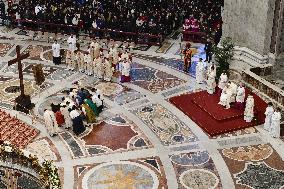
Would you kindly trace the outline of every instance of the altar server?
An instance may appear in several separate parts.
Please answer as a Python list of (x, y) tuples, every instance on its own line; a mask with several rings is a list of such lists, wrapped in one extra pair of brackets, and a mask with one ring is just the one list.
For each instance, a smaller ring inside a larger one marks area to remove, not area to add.
[(59, 65), (61, 61), (60, 52), (60, 44), (56, 41), (58, 40), (55, 40), (52, 46), (53, 58), (53, 62), (55, 65)]
[(196, 81), (198, 84), (202, 84), (204, 81), (204, 75), (205, 69), (204, 64), (202, 58), (199, 58), (199, 60), (196, 66)]
[(246, 105), (244, 113), (244, 120), (247, 122), (251, 122), (253, 120), (254, 114), (254, 99), (252, 95), (249, 95), (246, 101)]
[(72, 52), (74, 52), (76, 49), (76, 35), (75, 37), (72, 33), (71, 35), (67, 40), (68, 46), (68, 50)]
[(213, 63), (209, 68), (207, 74), (207, 91), (209, 94), (213, 94), (215, 92), (216, 84), (216, 67)]
[(273, 104), (270, 102), (269, 101), (268, 106), (266, 109), (265, 114), (266, 118), (265, 119), (264, 128), (266, 131), (270, 131), (271, 127), (272, 120), (272, 116), (274, 112)]
[(276, 138), (280, 138), (280, 130), (281, 114), (281, 110), (280, 108), (276, 108), (275, 112), (272, 115), (271, 121), (272, 119), (270, 133), (272, 137)]

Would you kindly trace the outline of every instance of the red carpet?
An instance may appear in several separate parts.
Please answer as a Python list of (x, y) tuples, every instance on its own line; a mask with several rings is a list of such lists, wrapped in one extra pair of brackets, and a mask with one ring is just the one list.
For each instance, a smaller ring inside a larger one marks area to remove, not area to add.
[(264, 123), (265, 118), (264, 114), (267, 104), (259, 97), (255, 94), (253, 94), (255, 101), (255, 114), (258, 119), (258, 123), (254, 121), (250, 123), (246, 123), (243, 119), (243, 111), (232, 108), (227, 110), (218, 104), (219, 100), (218, 95), (210, 95), (205, 91), (195, 93), (182, 95), (170, 98), (170, 102), (182, 111), (188, 116), (199, 126), (206, 132), (211, 136), (214, 136), (229, 132), (254, 126)]

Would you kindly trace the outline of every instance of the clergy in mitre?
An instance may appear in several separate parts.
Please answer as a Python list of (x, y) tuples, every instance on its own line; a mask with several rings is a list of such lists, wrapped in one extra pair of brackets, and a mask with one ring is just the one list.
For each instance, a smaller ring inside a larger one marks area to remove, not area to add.
[(45, 109), (44, 112), (44, 118), (45, 124), (47, 128), (47, 130), (50, 136), (55, 136), (59, 131), (58, 124), (57, 124), (55, 116), (53, 111)]
[(271, 126), (270, 133), (272, 137), (276, 138), (280, 138), (280, 126), (281, 122), (280, 124), (281, 120), (281, 110), (280, 108), (276, 108), (275, 112), (272, 115), (271, 122)]
[(219, 94), (220, 95), (222, 91), (225, 87), (228, 81), (228, 77), (226, 73), (223, 72), (220, 77), (219, 80), (218, 86), (219, 90), (218, 92)]
[(244, 113), (244, 120), (247, 122), (251, 122), (253, 120), (254, 114), (254, 99), (252, 95), (249, 95), (246, 101), (246, 105)]
[(237, 89), (236, 100), (235, 107), (240, 110), (243, 110), (244, 106), (245, 98), (245, 88), (242, 83), (240, 83)]
[(209, 68), (207, 72), (207, 92), (210, 94), (214, 94), (216, 86), (216, 67), (213, 63)]
[(264, 113), (266, 117), (265, 118), (264, 128), (266, 131), (270, 131), (271, 127), (272, 120), (272, 116), (274, 112), (274, 110), (272, 102), (270, 102), (269, 101), (268, 106), (266, 109), (265, 113)]
[(202, 58), (199, 58), (199, 61), (197, 62), (196, 69), (196, 74), (195, 72), (196, 76), (196, 81), (198, 84), (202, 84), (204, 82), (205, 68)]
[(53, 59), (53, 63), (56, 65), (59, 65), (61, 61), (60, 52), (60, 44), (56, 41), (58, 40), (55, 40), (52, 46)]
[(227, 109), (231, 108), (230, 107), (230, 101), (232, 93), (230, 89), (229, 85), (226, 85), (223, 89), (221, 94), (219, 103), (217, 103), (223, 106)]
[(71, 35), (67, 40), (68, 46), (68, 50), (72, 52), (74, 52), (76, 49), (76, 35), (75, 37), (72, 33)]

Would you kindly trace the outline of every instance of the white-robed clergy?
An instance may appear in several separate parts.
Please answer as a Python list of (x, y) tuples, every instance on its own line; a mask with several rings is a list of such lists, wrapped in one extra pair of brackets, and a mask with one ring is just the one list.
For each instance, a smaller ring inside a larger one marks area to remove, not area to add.
[(56, 41), (58, 40), (55, 40), (52, 46), (53, 59), (53, 63), (57, 65), (60, 64), (60, 44)]
[(275, 112), (272, 114), (271, 121), (272, 119), (271, 124), (270, 135), (275, 138), (280, 138), (280, 130), (281, 116), (281, 112), (280, 108), (276, 108)]
[(196, 74), (195, 72), (196, 77), (196, 81), (198, 84), (202, 84), (204, 81), (205, 72), (205, 68), (202, 58), (199, 58), (199, 61), (197, 62), (196, 69)]
[(254, 99), (252, 95), (249, 95), (246, 101), (246, 104), (244, 114), (244, 120), (247, 122), (251, 122), (254, 116)]
[(76, 55), (77, 59), (76, 57), (77, 60), (78, 68), (80, 72), (85, 72), (85, 67), (84, 58), (84, 54), (80, 51), (78, 51)]
[(226, 85), (228, 81), (228, 77), (226, 73), (222, 73), (219, 79), (218, 88), (223, 90)]
[(69, 35), (69, 38), (67, 40), (68, 46), (68, 50), (72, 52), (74, 52), (76, 49), (76, 35), (75, 37), (72, 33), (70, 37)]
[(120, 79), (122, 79), (119, 81), (124, 82), (130, 82), (130, 78), (131, 80), (130, 75), (131, 67), (130, 62), (125, 59), (124, 61), (121, 61), (120, 65), (121, 77)]
[(245, 99), (245, 88), (242, 83), (240, 83), (237, 89), (236, 100), (237, 103), (244, 103)]
[(266, 131), (270, 131), (271, 128), (272, 116), (274, 112), (273, 104), (270, 102), (269, 101), (268, 106), (266, 109), (265, 113), (264, 113), (266, 117), (265, 118), (264, 128)]
[(69, 110), (68, 110), (70, 107), (66, 105), (61, 105), (60, 110), (64, 118), (65, 122), (65, 128), (68, 129), (72, 127), (72, 121), (71, 119)]
[(207, 91), (209, 94), (213, 94), (215, 92), (216, 84), (216, 67), (213, 63), (209, 68), (207, 72)]
[(97, 40), (94, 44), (93, 55), (94, 58), (97, 58), (100, 54), (101, 45), (100, 45), (98, 41)]
[(104, 67), (103, 56), (101, 53), (98, 58), (96, 60), (97, 73), (97, 77), (100, 79), (103, 79), (104, 73), (104, 69), (105, 69)]
[(219, 103), (217, 103), (223, 106), (227, 109), (231, 108), (230, 107), (230, 100), (232, 93), (229, 87), (229, 85), (228, 85), (224, 87), (221, 94)]
[(229, 82), (229, 86), (231, 93), (230, 99), (230, 103), (234, 103), (236, 100), (237, 91), (238, 87), (234, 82)]
[(71, 53), (72, 55), (71, 51), (67, 50), (66, 55), (66, 64), (68, 69), (71, 70), (72, 69), (72, 65), (70, 64), (72, 64), (71, 59)]
[(59, 131), (58, 125), (53, 111), (45, 109), (44, 112), (44, 118), (45, 124), (47, 128), (47, 130), (50, 136), (52, 136), (56, 135)]
[(86, 53), (84, 56), (84, 61), (86, 66), (86, 70), (85, 73), (90, 76), (93, 74), (93, 64), (90, 53)]
[(104, 71), (104, 80), (109, 82), (110, 81), (111, 81), (113, 74), (113, 70), (111, 61), (107, 58), (105, 58), (104, 61), (104, 68), (105, 66)]

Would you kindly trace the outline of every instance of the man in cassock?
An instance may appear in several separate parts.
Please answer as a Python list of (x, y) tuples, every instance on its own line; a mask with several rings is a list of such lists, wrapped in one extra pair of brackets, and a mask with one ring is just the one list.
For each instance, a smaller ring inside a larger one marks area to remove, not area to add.
[(45, 109), (44, 112), (44, 118), (45, 124), (47, 128), (47, 130), (50, 136), (55, 136), (59, 131), (59, 130), (55, 116), (53, 111)]
[(204, 48), (206, 55), (206, 60), (205, 61), (209, 63), (211, 62), (212, 58), (212, 45), (213, 47), (211, 40), (209, 39), (208, 38)]
[(55, 40), (52, 46), (53, 58), (53, 62), (55, 65), (59, 65), (61, 63), (60, 48), (60, 44), (56, 41), (58, 40)]

